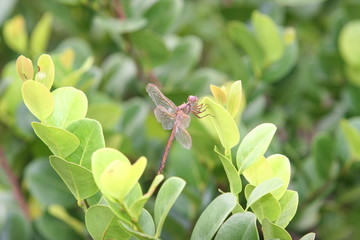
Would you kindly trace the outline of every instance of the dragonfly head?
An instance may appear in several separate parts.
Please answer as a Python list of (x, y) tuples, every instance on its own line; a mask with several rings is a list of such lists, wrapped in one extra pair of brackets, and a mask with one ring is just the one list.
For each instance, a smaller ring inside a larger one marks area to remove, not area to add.
[(196, 105), (198, 101), (198, 97), (190, 95), (187, 100), (192, 106)]

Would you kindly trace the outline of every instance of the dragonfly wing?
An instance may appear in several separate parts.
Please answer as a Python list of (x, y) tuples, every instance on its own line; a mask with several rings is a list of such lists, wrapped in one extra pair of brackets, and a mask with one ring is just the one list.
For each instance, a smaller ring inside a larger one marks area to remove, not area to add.
[(155, 85), (150, 83), (146, 86), (146, 90), (148, 93), (150, 97), (155, 104), (155, 105), (164, 107), (169, 113), (175, 113), (177, 108), (177, 106), (162, 93)]
[(189, 126), (190, 122), (190, 116), (181, 111), (178, 111), (177, 117), (177, 121), (176, 119), (178, 125), (179, 125), (184, 129), (185, 129)]
[(176, 115), (168, 112), (166, 108), (160, 105), (158, 105), (154, 110), (155, 118), (156, 116), (157, 121), (161, 123), (163, 128), (166, 130), (170, 130), (174, 127), (174, 123), (176, 118)]
[(176, 132), (175, 135), (176, 139), (184, 148), (189, 149), (191, 148), (192, 144), (192, 140), (190, 135), (185, 129), (180, 126), (177, 126)]

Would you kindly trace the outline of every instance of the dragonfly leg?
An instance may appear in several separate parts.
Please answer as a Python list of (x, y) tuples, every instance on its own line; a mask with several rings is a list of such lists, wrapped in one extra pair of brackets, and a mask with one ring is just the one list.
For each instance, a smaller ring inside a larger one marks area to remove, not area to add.
[(207, 111), (205, 110), (209, 107), (208, 106), (202, 103), (202, 104), (197, 105), (194, 107), (194, 111), (198, 112), (196, 113), (201, 113), (205, 111)]
[(200, 112), (193, 112), (195, 111), (191, 112), (198, 118), (200, 119), (205, 117), (210, 116), (215, 117), (210, 114), (207, 114), (202, 116), (198, 115), (202, 113), (203, 112), (198, 113)]

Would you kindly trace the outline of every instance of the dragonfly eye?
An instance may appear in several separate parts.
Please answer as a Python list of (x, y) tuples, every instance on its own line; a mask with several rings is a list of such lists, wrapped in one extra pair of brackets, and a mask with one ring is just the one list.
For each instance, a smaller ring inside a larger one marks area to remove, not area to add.
[(190, 95), (187, 100), (189, 101), (187, 102), (193, 103), (197, 103), (198, 99), (196, 96), (194, 96)]

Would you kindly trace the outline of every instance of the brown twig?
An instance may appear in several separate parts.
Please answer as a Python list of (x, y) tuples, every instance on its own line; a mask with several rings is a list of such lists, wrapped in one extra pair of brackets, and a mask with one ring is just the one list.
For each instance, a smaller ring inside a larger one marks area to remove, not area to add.
[(4, 171), (10, 183), (13, 190), (14, 195), (18, 203), (24, 214), (27, 219), (30, 219), (29, 209), (28, 208), (27, 203), (24, 196), (21, 191), (18, 179), (12, 171), (8, 163), (3, 150), (0, 147), (0, 165)]

